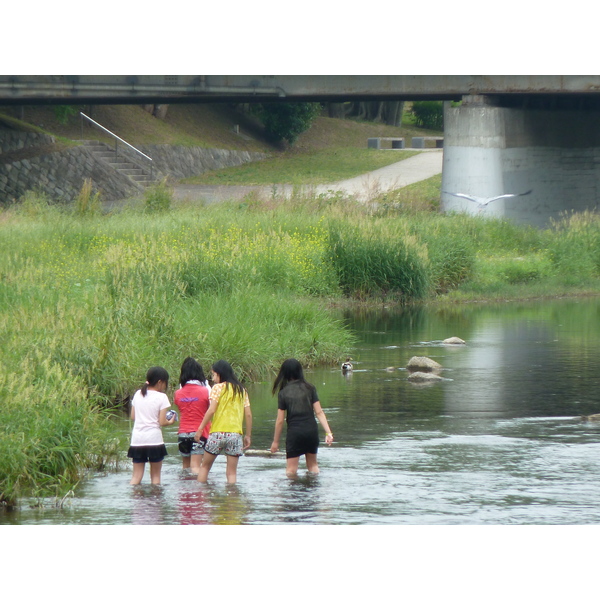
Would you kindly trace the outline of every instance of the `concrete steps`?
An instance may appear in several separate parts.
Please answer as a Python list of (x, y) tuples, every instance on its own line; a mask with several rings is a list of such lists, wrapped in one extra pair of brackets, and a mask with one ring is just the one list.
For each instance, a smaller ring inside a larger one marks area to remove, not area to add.
[(150, 175), (149, 167), (147, 170), (141, 168), (132, 162), (104, 143), (96, 140), (87, 140), (82, 143), (92, 151), (96, 158), (108, 164), (113, 168), (127, 177), (135, 183), (143, 188), (145, 188), (155, 183), (154, 179)]

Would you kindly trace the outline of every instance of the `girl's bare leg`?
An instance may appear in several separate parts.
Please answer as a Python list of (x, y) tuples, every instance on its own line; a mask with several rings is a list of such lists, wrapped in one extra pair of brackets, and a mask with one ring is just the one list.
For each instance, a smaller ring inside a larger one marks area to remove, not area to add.
[(307, 468), (310, 473), (317, 474), (319, 473), (319, 469), (317, 461), (317, 455), (315, 454), (308, 454), (308, 452), (305, 456), (306, 460), (306, 464)]
[(162, 461), (161, 462), (151, 463), (150, 464), (151, 484), (159, 485), (161, 481), (161, 477)]
[(226, 474), (228, 484), (229, 483), (236, 483), (237, 472), (237, 468), (239, 460), (239, 456), (231, 456), (227, 455)]
[(209, 453), (205, 452), (203, 456), (202, 463), (200, 467), (197, 479), (199, 482), (206, 483), (211, 468), (217, 456)]
[(185, 469), (189, 469), (191, 464), (191, 457), (189, 456), (187, 456), (182, 457), (182, 468)]
[(299, 457), (295, 457), (293, 458), (288, 458), (286, 462), (286, 475), (289, 477), (295, 477), (297, 474), (299, 462)]
[(203, 455), (201, 454), (195, 454), (190, 457), (191, 458), (189, 467), (193, 473), (197, 475), (200, 471), (201, 463), (202, 465)]
[(130, 482), (131, 485), (136, 485), (141, 483), (144, 474), (145, 468), (145, 463), (133, 463), (133, 473), (132, 478)]

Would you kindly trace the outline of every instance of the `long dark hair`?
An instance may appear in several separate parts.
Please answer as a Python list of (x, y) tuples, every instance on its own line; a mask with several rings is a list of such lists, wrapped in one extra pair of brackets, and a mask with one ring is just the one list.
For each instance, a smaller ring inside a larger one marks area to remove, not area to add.
[(168, 386), (169, 375), (167, 371), (162, 367), (156, 366), (151, 368), (147, 371), (146, 378), (146, 382), (142, 385), (141, 390), (142, 396), (147, 396), (148, 387), (153, 387), (160, 381), (164, 381)]
[(235, 393), (243, 396), (245, 389), (243, 385), (238, 380), (234, 373), (232, 366), (226, 360), (219, 360), (212, 365), (211, 369), (219, 375), (220, 381), (222, 383), (229, 383), (233, 388)]
[(274, 394), (280, 391), (292, 380), (297, 380), (309, 388), (314, 388), (314, 386), (305, 380), (302, 366), (298, 360), (290, 357), (283, 362), (277, 375), (273, 385), (272, 392)]
[(188, 356), (182, 363), (179, 381), (180, 385), (183, 386), (189, 381), (193, 380), (197, 380), (204, 384), (207, 381), (202, 366), (193, 358)]

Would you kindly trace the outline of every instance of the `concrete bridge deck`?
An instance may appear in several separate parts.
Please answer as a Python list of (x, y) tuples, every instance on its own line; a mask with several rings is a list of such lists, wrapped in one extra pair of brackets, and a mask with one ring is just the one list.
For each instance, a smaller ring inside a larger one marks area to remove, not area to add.
[(44, 75), (0, 75), (0, 104), (52, 103), (69, 104), (88, 104), (207, 102), (230, 101), (246, 102), (287, 100), (304, 101), (343, 101), (363, 99), (386, 99), (409, 100), (420, 99), (459, 100), (465, 95), (490, 95), (511, 97), (572, 96), (587, 98), (600, 96), (600, 76), (594, 75), (316, 75)]

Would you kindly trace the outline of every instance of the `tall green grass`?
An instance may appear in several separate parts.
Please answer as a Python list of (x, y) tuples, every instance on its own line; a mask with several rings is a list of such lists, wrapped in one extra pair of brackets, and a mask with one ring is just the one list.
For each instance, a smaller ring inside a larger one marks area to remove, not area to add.
[(194, 354), (207, 369), (218, 358), (228, 359), (243, 380), (267, 380), (284, 358), (294, 356), (306, 365), (332, 364), (345, 356), (355, 339), (334, 312), (326, 309), (343, 298), (409, 302), (444, 298), (450, 301), (535, 295), (600, 289), (600, 218), (594, 212), (566, 216), (548, 230), (533, 229), (505, 221), (417, 209), (410, 194), (390, 202), (358, 203), (340, 193), (262, 199), (252, 196), (240, 201), (207, 206), (173, 206), (149, 211), (147, 206), (104, 215), (96, 211), (89, 192), (72, 211), (51, 206), (42, 193), (29, 193), (20, 205), (0, 212), (0, 359), (2, 366), (0, 440), (0, 500), (11, 504), (21, 495), (59, 494), (71, 488), (84, 471), (118, 458), (107, 410), (121, 404), (141, 383), (148, 366), (164, 365), (175, 378), (183, 357)]
[(85, 386), (66, 369), (41, 353), (33, 351), (21, 364), (18, 372), (4, 372), (0, 374), (0, 408), (2, 415), (0, 442), (0, 503), (11, 505), (21, 496), (35, 497), (50, 494), (60, 497), (74, 488), (87, 469), (103, 469), (110, 463), (117, 464), (119, 456), (119, 441), (115, 437), (109, 418), (87, 392)]

